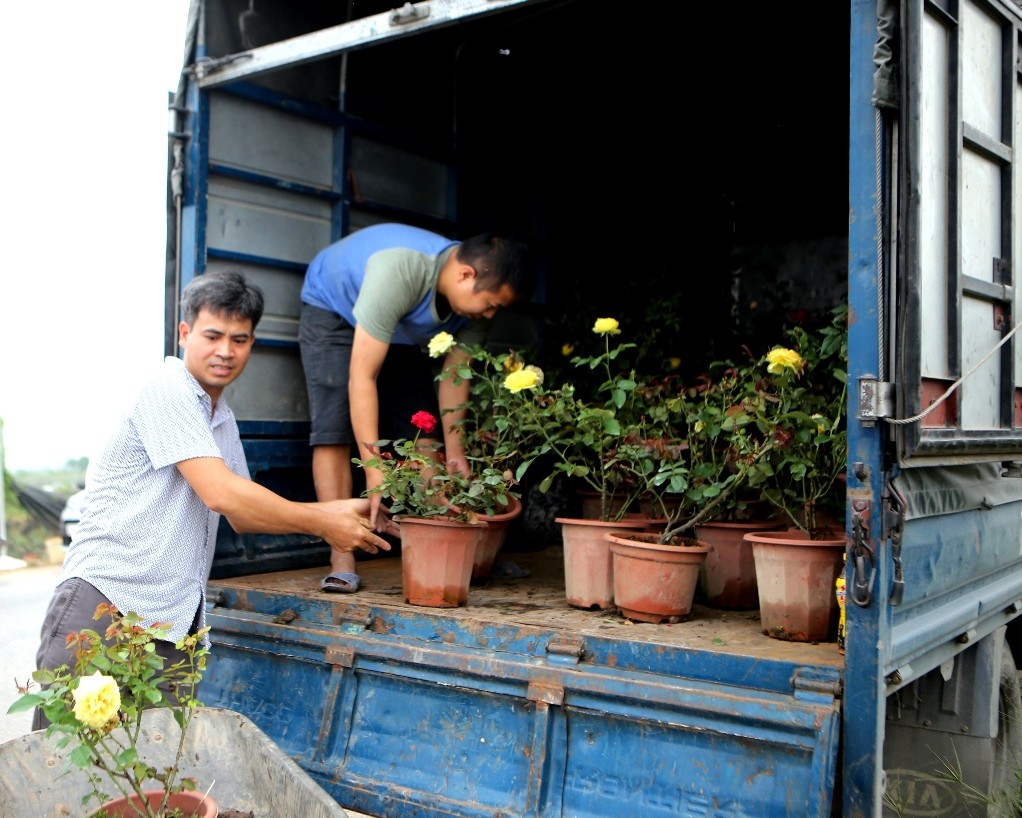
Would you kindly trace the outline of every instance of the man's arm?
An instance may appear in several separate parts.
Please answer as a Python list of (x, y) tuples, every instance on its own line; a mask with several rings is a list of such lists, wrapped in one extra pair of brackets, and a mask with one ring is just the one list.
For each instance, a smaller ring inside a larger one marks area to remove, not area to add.
[[(379, 401), (377, 381), (390, 345), (376, 339), (360, 326), (356, 324), (349, 370), (349, 404), (352, 427), (360, 459), (364, 461), (371, 459), (374, 455), (367, 445), (379, 440)], [(379, 513), (382, 496), (370, 493), (370, 519), (376, 530), (381, 530), (380, 525), (384, 523), (384, 516)], [(382, 476), (378, 470), (364, 467), (367, 491), (380, 484)]]
[[(389, 543), (374, 533), (368, 517), (369, 501), (364, 499), (340, 500), (318, 503), (301, 503), (290, 501), (254, 482), (234, 474), (220, 458), (204, 457), (178, 462), (177, 468), (208, 509), (224, 515), (237, 533), (304, 533), (322, 538), (335, 549), (344, 552), (360, 549), (371, 553), (390, 549)], [(394, 534), (397, 528), (387, 519), (388, 530)]]
[[(465, 405), (469, 396), (469, 382), (464, 380), (454, 383), (458, 378), (450, 376), (441, 380), (438, 390), (438, 400), (442, 425), (447, 467), (453, 471), (459, 471), (467, 476), (471, 473), (470, 465), (465, 457), (461, 423), (466, 415)], [(470, 358), (469, 354), (455, 346), (447, 354), (444, 361), (444, 371), (454, 372)]]

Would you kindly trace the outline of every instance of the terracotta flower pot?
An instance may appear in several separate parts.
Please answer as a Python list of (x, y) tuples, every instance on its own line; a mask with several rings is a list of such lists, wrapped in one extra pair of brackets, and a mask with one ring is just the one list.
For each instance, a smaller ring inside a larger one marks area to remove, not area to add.
[(498, 552), (505, 542), (509, 526), (522, 512), (522, 505), (519, 499), (509, 494), (507, 512), (486, 517), (487, 533), (476, 549), (471, 575), (471, 579), (483, 579), (489, 577)]
[(710, 549), (708, 545), (695, 539), (681, 538), (674, 544), (660, 544), (656, 533), (608, 533), (606, 537), (613, 557), (613, 570), (614, 600), (622, 615), (630, 619), (651, 623), (680, 622), (690, 613), (701, 568)]
[(424, 518), (397, 516), (395, 520), (400, 527), (403, 596), (409, 604), (430, 607), (457, 607), (466, 605), (476, 549), (486, 534), (488, 524), (484, 522), (474, 523), (460, 522), (437, 517)]
[[(218, 805), (210, 796), (198, 791), (184, 791), (170, 795), (168, 802), (168, 810), (180, 809), (181, 818), (215, 818), (218, 814)], [(90, 818), (105, 810), (108, 818), (137, 818), (136, 807), (141, 807), (141, 799), (136, 795), (131, 795), (130, 798), (120, 797), (104, 803), (100, 809), (90, 814)], [(165, 792), (161, 789), (146, 791), (147, 800), (151, 808), (157, 808)]]
[(644, 524), (638, 521), (607, 522), (598, 520), (573, 518), (556, 518), (555, 522), (561, 525), (564, 556), (566, 598), (569, 605), (586, 609), (614, 607), (613, 561), (609, 545), (604, 535), (612, 531), (644, 531)]
[(752, 545), (756, 569), (760, 606), (761, 625), (764, 633), (774, 638), (799, 642), (823, 642), (836, 640), (839, 611), (835, 594), (835, 580), (842, 570), (846, 544), (846, 538), (811, 540), (802, 531), (762, 531), (743, 535)]
[(759, 606), (759, 602), (755, 563), (751, 542), (744, 540), (745, 533), (781, 529), (782, 523), (747, 521), (733, 522), (711, 521), (694, 527), (695, 538), (710, 545), (710, 549), (700, 576), (701, 588), (707, 604), (711, 607), (732, 610), (756, 610)]

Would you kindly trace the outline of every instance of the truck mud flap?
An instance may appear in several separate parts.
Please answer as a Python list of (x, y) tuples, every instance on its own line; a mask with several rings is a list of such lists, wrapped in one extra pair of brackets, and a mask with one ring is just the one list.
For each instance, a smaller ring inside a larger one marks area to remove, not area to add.
[(743, 656), (517, 624), (511, 627), (438, 609), (371, 605), (313, 596), (211, 586), (209, 613), (215, 647), (200, 693), (204, 703), (245, 713), (343, 805), (379, 816), (645, 816), (829, 816), (831, 811), (839, 730), (839, 669)]

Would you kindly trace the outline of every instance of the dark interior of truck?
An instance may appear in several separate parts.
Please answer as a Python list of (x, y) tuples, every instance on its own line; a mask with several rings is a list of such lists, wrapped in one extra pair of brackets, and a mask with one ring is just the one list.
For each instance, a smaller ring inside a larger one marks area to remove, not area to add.
[[(358, 199), (359, 167), (347, 168), (347, 206), (377, 220), (408, 221), (458, 239), (493, 229), (525, 239), (535, 256), (540, 275), (534, 297), (500, 312), (490, 339), (493, 352), (524, 348), (553, 380), (570, 369), (563, 349), (591, 344), (594, 319), (609, 316), (619, 320), (623, 339), (637, 344), (633, 365), (643, 375), (669, 370), (679, 378), (697, 378), (713, 361), (770, 350), (793, 323), (812, 329), (830, 323), (832, 309), (846, 301), (848, 193), (848, 9), (800, 0), (780, 14), (762, 5), (647, 3), (647, 14), (615, 14), (618, 4), (607, 0), (548, 0), (430, 30), (256, 76), (246, 81), (326, 117), (340, 114), (355, 130), (450, 166), (453, 192), (442, 220)], [(279, 0), (224, 0), (205, 5), (208, 53), (213, 59), (392, 10), (391, 0), (338, 3)], [(553, 507), (535, 514), (529, 541), (553, 535), (558, 498), (548, 497)]]
[[(493, 229), (524, 237), (536, 254), (542, 278), (531, 303), (514, 308), (502, 323), (508, 342), (536, 341), (549, 353), (580, 339), (598, 314), (618, 317), (624, 331), (654, 337), (665, 358), (679, 358), (681, 375), (697, 375), (711, 359), (735, 355), (738, 344), (768, 346), (786, 323), (822, 324), (846, 297), (848, 9), (801, 0), (779, 15), (767, 5), (649, 3), (647, 14), (617, 15), (610, 0), (554, 0), (348, 53), (343, 100), (338, 92), (339, 56), (287, 69), (255, 80), (349, 116), (409, 149), (443, 157), (456, 167), (456, 205), (449, 221), (424, 225), (458, 238)], [(231, 0), (207, 6), (207, 14), (224, 14), (233, 24), (209, 26), (231, 40), (208, 45), (214, 57), (390, 10), (391, 1), (287, 3), (287, 14), (273, 15), (274, 1)], [(291, 21), (291, 30), (269, 29), (268, 19)]]

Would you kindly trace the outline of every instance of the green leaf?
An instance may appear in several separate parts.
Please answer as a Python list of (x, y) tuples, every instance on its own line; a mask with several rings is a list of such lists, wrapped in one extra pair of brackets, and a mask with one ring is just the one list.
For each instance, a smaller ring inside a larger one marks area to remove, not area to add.
[(35, 708), (45, 702), (42, 696), (36, 694), (28, 693), (23, 695), (9, 706), (6, 714), (11, 714)]

